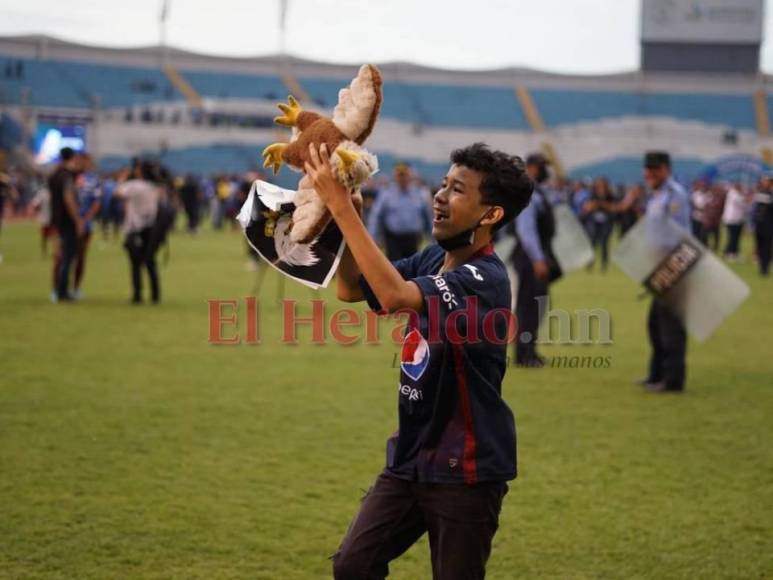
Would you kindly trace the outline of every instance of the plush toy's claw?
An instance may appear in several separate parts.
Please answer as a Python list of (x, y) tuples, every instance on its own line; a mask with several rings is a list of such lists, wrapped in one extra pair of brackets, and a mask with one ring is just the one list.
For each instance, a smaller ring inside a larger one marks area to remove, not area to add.
[(349, 172), (353, 163), (357, 161), (361, 157), (358, 153), (339, 147), (335, 152), (341, 160), (341, 169), (345, 172)]
[(280, 125), (288, 127), (294, 127), (296, 124), (298, 116), (302, 110), (297, 100), (291, 95), (288, 98), (288, 104), (279, 104), (278, 108), (282, 111), (283, 115), (275, 118), (274, 122)]
[(264, 167), (271, 167), (274, 174), (277, 174), (282, 164), (282, 156), (287, 144), (283, 143), (275, 143), (268, 146), (263, 150), (262, 155), (264, 158)]

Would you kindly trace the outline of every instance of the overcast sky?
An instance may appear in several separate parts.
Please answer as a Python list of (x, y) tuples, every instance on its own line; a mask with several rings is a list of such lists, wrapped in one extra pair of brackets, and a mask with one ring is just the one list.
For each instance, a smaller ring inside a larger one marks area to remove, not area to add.
[[(522, 66), (564, 73), (606, 73), (638, 68), (640, 0), (289, 0), (286, 30), (286, 50), (294, 55), (325, 61), (355, 63), (400, 60), (448, 68), (470, 69), (506, 66)], [(161, 0), (0, 0), (0, 35), (42, 33), (87, 44), (122, 47), (158, 44)], [(276, 53), (280, 49), (279, 0), (170, 0), (167, 39), (170, 45), (199, 52), (232, 56), (250, 56)], [(773, 45), (764, 43), (762, 69), (773, 73)], [(773, 13), (766, 9), (764, 35), (773, 38)]]

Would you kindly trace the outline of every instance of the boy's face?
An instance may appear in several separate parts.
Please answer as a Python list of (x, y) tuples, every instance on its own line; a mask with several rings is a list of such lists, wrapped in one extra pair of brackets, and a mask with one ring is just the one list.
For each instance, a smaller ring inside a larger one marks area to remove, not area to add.
[(448, 239), (477, 225), (479, 221), (487, 212), (490, 206), (482, 205), (480, 187), (482, 176), (479, 172), (461, 165), (452, 165), (434, 197), (432, 235), (437, 240)]

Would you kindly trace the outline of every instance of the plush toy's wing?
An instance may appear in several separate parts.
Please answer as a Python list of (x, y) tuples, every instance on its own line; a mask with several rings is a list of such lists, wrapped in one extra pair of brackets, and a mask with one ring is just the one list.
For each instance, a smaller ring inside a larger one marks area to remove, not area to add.
[(333, 115), (333, 123), (351, 140), (361, 145), (367, 138), (372, 130), (379, 113), (382, 101), (382, 79), (379, 71), (375, 66), (367, 64), (360, 68), (357, 77), (353, 80), (348, 88), (342, 89), (339, 93), (339, 100)]

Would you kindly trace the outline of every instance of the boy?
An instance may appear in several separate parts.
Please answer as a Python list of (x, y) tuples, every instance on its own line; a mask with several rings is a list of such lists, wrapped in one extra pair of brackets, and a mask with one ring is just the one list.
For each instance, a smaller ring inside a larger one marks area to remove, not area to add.
[(338, 580), (384, 579), (388, 574), (388, 563), (406, 551), (425, 531), (429, 535), (434, 579), (442, 580), (483, 578), (507, 483), (517, 475), (514, 416), (500, 395), (505, 370), (511, 300), (510, 284), (503, 262), (493, 253), (492, 234), (520, 213), (529, 202), (534, 186), (521, 159), (477, 144), (452, 152), (450, 169), (434, 198), (432, 234), (437, 243), (392, 265), (381, 252), (360, 219), (351, 194), (334, 178), (324, 144), (318, 153), (311, 145), (306, 171), (348, 243), (337, 276), (338, 298), (348, 302), (366, 300), (375, 310), (412, 312), (403, 342), (399, 391), (399, 430), (387, 442), (387, 465), (362, 504), (334, 559), (334, 577)]

